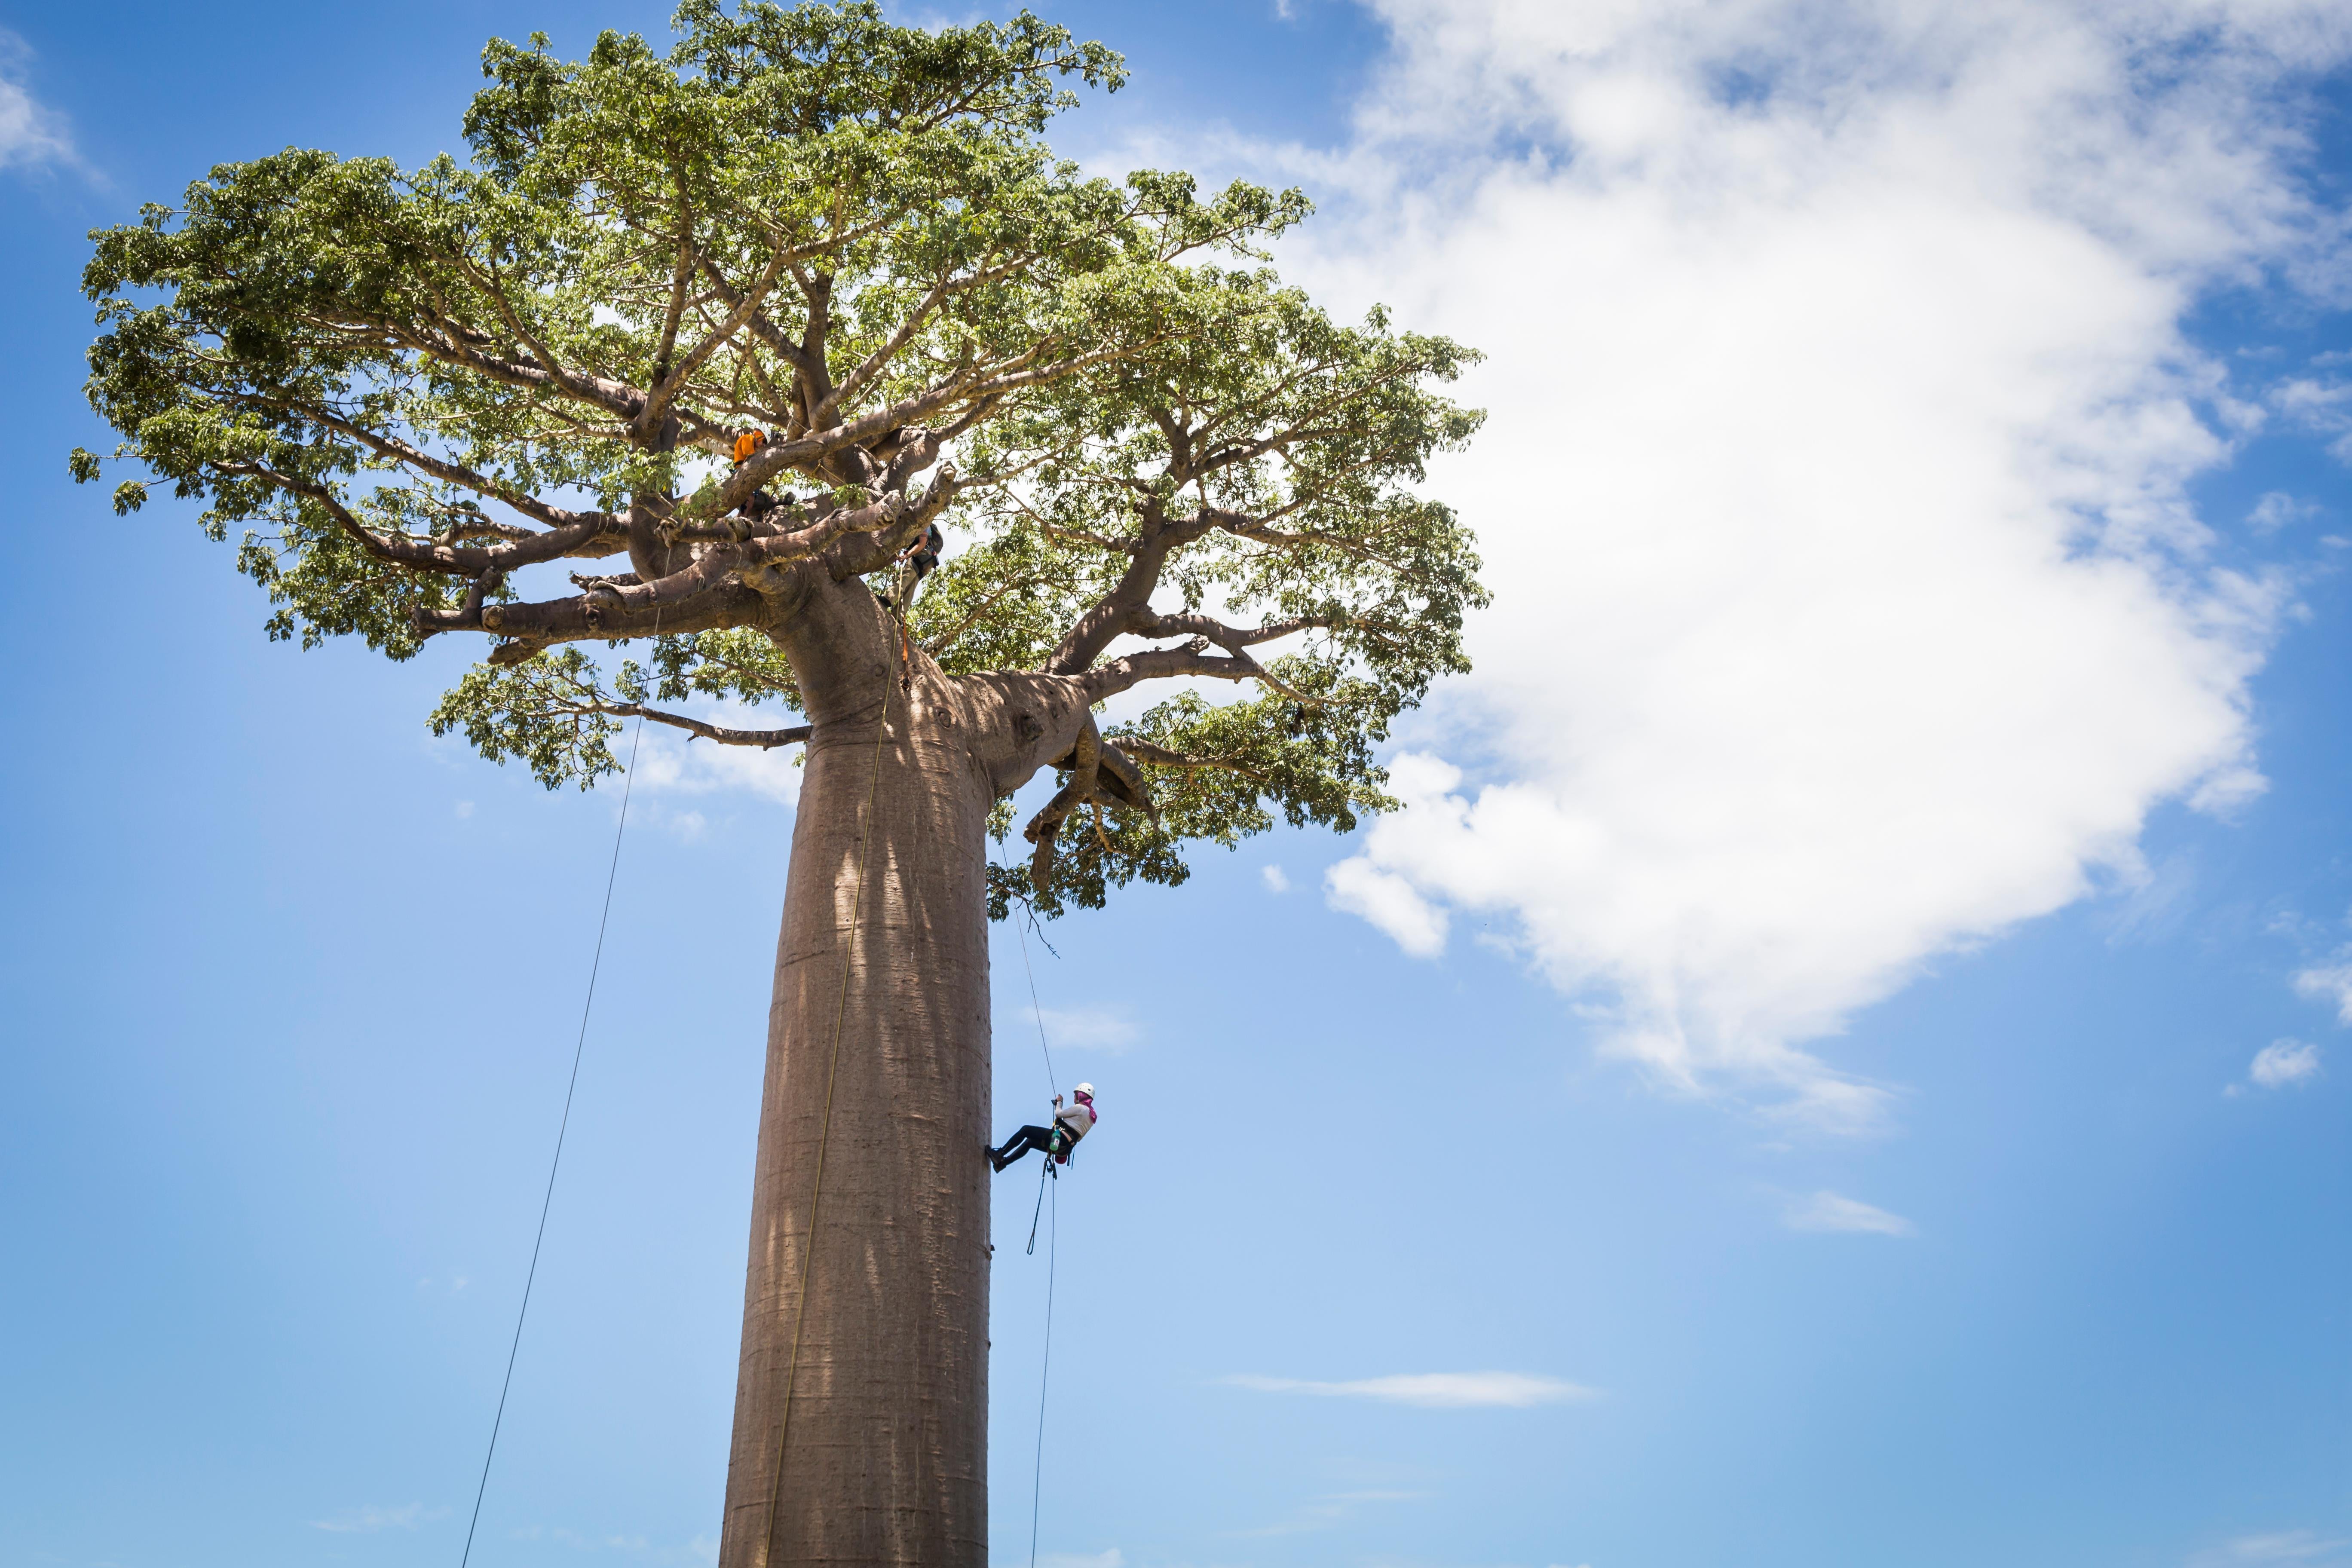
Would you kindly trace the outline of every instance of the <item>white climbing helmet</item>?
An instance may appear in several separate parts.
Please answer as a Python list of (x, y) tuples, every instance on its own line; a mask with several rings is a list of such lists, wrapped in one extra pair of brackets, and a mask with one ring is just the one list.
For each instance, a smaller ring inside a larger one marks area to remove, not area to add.
[(1075, 1096), (1082, 1096), (1091, 1099), (1094, 1093), (1094, 1087), (1089, 1083), (1081, 1083), (1076, 1085), (1073, 1092)]

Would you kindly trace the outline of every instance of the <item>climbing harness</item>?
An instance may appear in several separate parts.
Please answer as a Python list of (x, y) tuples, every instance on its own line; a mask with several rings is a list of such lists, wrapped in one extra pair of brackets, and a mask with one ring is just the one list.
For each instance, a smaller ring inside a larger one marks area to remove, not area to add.
[[(1016, 925), (1027, 980), (1033, 1001), (1033, 1015), (1036, 1023), (1042, 1055), (1048, 1077), (1049, 1087), (1058, 1101), (1059, 1092), (1051, 1060), (1050, 1049), (1042, 1019), (1042, 1010), (1025, 939), (1025, 926)], [(1038, 1205), (1043, 1206), (1045, 1183), (1048, 1177), (1058, 1180), (1058, 1168), (1054, 1154), (1063, 1148), (1065, 1134), (1057, 1123), (1042, 1163)], [(1034, 1256), (1037, 1222), (1037, 1213), (1033, 1209), (1033, 1224), (1024, 1255)], [(1049, 1293), (1048, 1329), (1050, 1333), (1051, 1251), (1049, 1245)], [(1043, 1418), (1043, 1395), (1041, 1391), (1041, 1433)]]
[(887, 685), (886, 681), (869, 772), (869, 790), (862, 826), (857, 876), (849, 921), (844, 939), (844, 958), (816, 1167), (803, 1250), (803, 1263), (794, 1328), (761, 1559), (763, 1564), (773, 1559), (773, 1532), (781, 1500), (781, 1488), (788, 1449), (790, 1424), (805, 1322), (810, 1269), (816, 1244), (818, 1220), (850, 976), (862, 912), (863, 892), (875, 826), (874, 817), (883, 741), (887, 733), (889, 708)]
[[(645, 721), (641, 710), (634, 727), (620, 809), (575, 1050), (524, 1289), (483, 1468), (461, 1557), (461, 1568), (467, 1568), (508, 1399), (543, 1242), (584, 1049), (585, 1037), (590, 1017), (634, 784), (635, 767)], [(657, 639), (661, 610), (657, 605), (652, 635)]]

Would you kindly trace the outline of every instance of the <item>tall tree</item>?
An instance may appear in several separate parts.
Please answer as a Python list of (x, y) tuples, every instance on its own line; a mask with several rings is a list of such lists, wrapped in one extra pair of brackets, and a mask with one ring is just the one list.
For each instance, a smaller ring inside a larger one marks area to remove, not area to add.
[[(1101, 904), (1111, 887), (1185, 879), (1185, 846), (1314, 821), (1343, 831), (1388, 805), (1373, 748), (1438, 674), (1462, 668), (1461, 616), (1482, 599), (1469, 538), (1446, 507), (1413, 493), (1428, 455), (1465, 442), (1478, 419), (1435, 391), (1474, 357), (1447, 340), (1331, 319), (1265, 266), (1262, 245), (1306, 216), (1304, 198), (1239, 184), (1206, 197), (1181, 173), (1087, 179), (1041, 140), (1073, 81), (1116, 90), (1119, 57), (1034, 17), (931, 31), (890, 26), (864, 0), (794, 8), (687, 0), (672, 50), (607, 32), (583, 62), (493, 40), (463, 132), (472, 155), (415, 168), (305, 150), (216, 168), (183, 202), (94, 236), (91, 402), (125, 438), (115, 453), (192, 500), (272, 602), (271, 637), (356, 636), (397, 660), (446, 633), (494, 639), (431, 721), (555, 786), (617, 771), (607, 742), (634, 716), (725, 745), (805, 747), (769, 1026), (722, 1568), (782, 1563), (984, 1563), (989, 1058), (987, 918)], [(738, 729), (659, 705), (716, 697), (798, 710), (792, 727)], [(993, 865), (1018, 788), (1044, 769), (1059, 786), (1023, 826), (1026, 864)], [(918, 592), (900, 557), (941, 525), (949, 560)], [(139, 508), (149, 479), (116, 489), (118, 512)]]

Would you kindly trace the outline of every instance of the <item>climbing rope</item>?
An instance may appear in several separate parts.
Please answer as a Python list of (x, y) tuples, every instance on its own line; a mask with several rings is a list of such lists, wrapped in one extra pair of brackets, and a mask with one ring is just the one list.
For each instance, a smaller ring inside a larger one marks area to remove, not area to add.
[[(1045, 1427), (1046, 1400), (1049, 1375), (1058, 1225), (1058, 1176), (1054, 1177), (1053, 1223), (1049, 1227), (1049, 1267), (1044, 1352), (1041, 1377), (1037, 1434), (1033, 1463), (1033, 1510), (1030, 1568), (1035, 1568), (1038, 1543), (1040, 1504), (1042, 1494), (1042, 1448)], [(1046, 1170), (1053, 1171), (1050, 1155), (1046, 1159)], [(1034, 1250), (1034, 1221), (1033, 1217), (1032, 1247)]]
[[(575, 1050), (524, 1289), (486, 1456), (461, 1559), (461, 1568), (467, 1568), (499, 1433), (541, 1254), (584, 1050), (584, 1041), (590, 1017), (634, 784), (635, 767), (645, 721), (641, 710), (634, 727), (619, 815)], [(660, 609), (657, 605), (653, 635), (657, 638)]]
[[(1033, 1463), (1033, 1510), (1030, 1568), (1035, 1568), (1042, 1483), (1042, 1447), (1045, 1426), (1057, 1242), (1058, 1173), (1051, 1148), (1043, 1152), (1038, 1206), (1043, 1207), (1048, 1178), (1054, 1183), (1054, 1224), (1049, 1229), (1049, 1272), (1036, 1442)], [(1053, 1068), (1024, 925), (1016, 925), (1045, 1066), (1054, 1095), (1058, 1100), (1060, 1094)], [(1025, 1254), (1034, 1257), (1038, 1215), (1033, 1208), (1033, 1222)]]
[(1051, 1060), (1034, 972), (1025, 941), (1025, 925), (1016, 925), (1029, 988), (1033, 997), (1033, 1014), (1035, 1019), (1042, 1054), (1048, 1077), (1050, 1089), (1058, 1098), (1059, 1091)]
[(1048, 1177), (1057, 1180), (1057, 1173), (1049, 1149), (1041, 1163), (1040, 1187), (1036, 1202), (1033, 1208), (1033, 1224), (1024, 1252), (1026, 1256), (1033, 1256), (1039, 1218), (1044, 1207), (1045, 1184)]
[(803, 1264), (783, 1409), (781, 1416), (776, 1461), (763, 1535), (762, 1565), (772, 1559), (774, 1529), (781, 1500), (781, 1489), (788, 1446), (790, 1423), (805, 1321), (810, 1268), (815, 1247), (817, 1221), (829, 1143), (830, 1127), (850, 975), (862, 910), (863, 891), (875, 825), (874, 818), (883, 739), (887, 733), (889, 705), (888, 683), (886, 679), (869, 772), (869, 788), (862, 828), (857, 876), (848, 925), (844, 939), (844, 958), (821, 1131), (819, 1153), (803, 1249)]

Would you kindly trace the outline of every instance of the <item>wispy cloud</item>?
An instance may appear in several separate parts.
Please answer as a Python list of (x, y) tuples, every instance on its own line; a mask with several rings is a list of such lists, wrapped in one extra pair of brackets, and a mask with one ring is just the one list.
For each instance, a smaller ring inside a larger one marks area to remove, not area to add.
[[(1340, 862), (1327, 870), (1325, 880), (1328, 899), (1332, 908), (1364, 918), (1413, 957), (1434, 958), (1445, 950), (1450, 922), (1444, 910), (1423, 896), (1409, 878), (1384, 869), (1361, 855)], [(1431, 760), (1409, 755), (1399, 760), (1398, 767), (1409, 771), (1428, 768)], [(1450, 778), (1458, 782), (1459, 773), (1448, 769)]]
[(1783, 1224), (1798, 1231), (1876, 1234), (1893, 1237), (1909, 1237), (1916, 1232), (1911, 1221), (1884, 1209), (1824, 1189), (1784, 1210)]
[(2308, 432), (2330, 437), (2328, 450), (2340, 460), (2352, 464), (2352, 381), (2330, 375), (2292, 377), (2272, 388), (2268, 402), (2286, 423)]
[(1122, 1550), (1115, 1546), (1096, 1553), (1042, 1553), (1037, 1560), (1040, 1568), (1125, 1568)]
[(2293, 983), (2296, 993), (2305, 997), (2332, 1003), (2336, 1007), (2339, 1022), (2352, 1026), (2352, 950), (2338, 950), (2332, 962), (2303, 970), (2294, 975)]
[[(1078, 1006), (1064, 1008), (1045, 1007), (1022, 1020), (1025, 1026), (1034, 1030), (1038, 1015), (1053, 1051), (1095, 1051), (1114, 1055), (1125, 1054), (1143, 1042), (1143, 1029), (1131, 1013), (1123, 1006)], [(1030, 1008), (1019, 1009), (1024, 1015), (1030, 1015)]]
[(1290, 890), (1292, 884), (1281, 865), (1269, 863), (1261, 868), (1262, 880), (1269, 891), (1277, 894), (1285, 893)]
[[(638, 763), (637, 790), (667, 795), (709, 795), (740, 791), (787, 805), (796, 803), (802, 777), (798, 746), (782, 746), (772, 750), (715, 743), (658, 725), (646, 725)], [(704, 701), (684, 705), (690, 716), (724, 728), (767, 730), (787, 728), (799, 720), (772, 705), (756, 706), (728, 702)], [(698, 837), (705, 825), (699, 812), (679, 812), (667, 825), (686, 837)], [(626, 738), (619, 742), (615, 754), (626, 760)]]
[(2190, 1556), (2188, 1568), (2256, 1568), (2260, 1565), (2298, 1565), (2302, 1568), (2329, 1568), (2347, 1562), (2352, 1541), (2337, 1538), (2323, 1538), (2308, 1529), (2247, 1534)]
[(446, 1517), (446, 1508), (426, 1510), (420, 1502), (398, 1507), (364, 1506), (328, 1520), (311, 1521), (312, 1528), (333, 1533), (371, 1533), (391, 1529), (414, 1530), (421, 1521)]
[(35, 98), (26, 81), (32, 53), (20, 36), (0, 27), (0, 169), (58, 164), (79, 166), (64, 118)]
[(1369, 1489), (1325, 1494), (1299, 1505), (1291, 1515), (1272, 1524), (1230, 1532), (1243, 1537), (1269, 1537), (1299, 1534), (1331, 1528), (1350, 1519), (1370, 1504), (1423, 1500), (1432, 1494), (1421, 1491), (1378, 1489)]
[(1426, 1408), (1528, 1407), (1582, 1401), (1599, 1397), (1596, 1390), (1548, 1375), (1509, 1372), (1480, 1372), (1392, 1375), (1349, 1381), (1319, 1381), (1235, 1373), (1220, 1380), (1230, 1385), (1265, 1392), (1360, 1398)]
[(2247, 524), (2258, 534), (2268, 535), (2275, 533), (2286, 526), (2318, 516), (2322, 510), (2315, 503), (2302, 501), (2286, 492), (2273, 491), (2264, 493), (2247, 517)]
[[(2322, 1069), (2322, 1052), (2317, 1045), (2291, 1038), (2281, 1038), (2260, 1049), (2252, 1059), (2247, 1071), (2247, 1083), (2255, 1089), (2267, 1090), (2303, 1086), (2318, 1077)], [(2228, 1092), (2241, 1093), (2241, 1086), (2232, 1084)]]
[(719, 1542), (715, 1537), (696, 1536), (682, 1543), (662, 1543), (643, 1535), (580, 1530), (568, 1527), (536, 1524), (509, 1530), (509, 1539), (528, 1542), (549, 1541), (581, 1552), (611, 1552), (665, 1568), (690, 1568), (717, 1562)]

